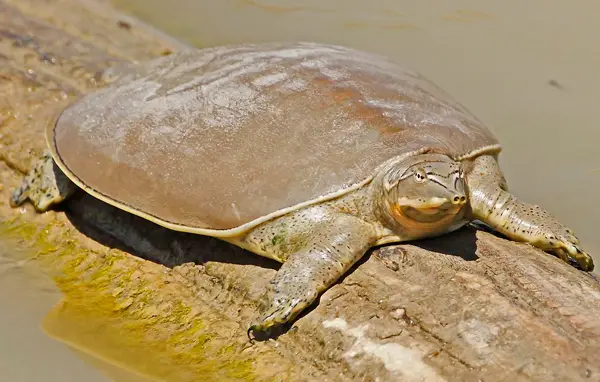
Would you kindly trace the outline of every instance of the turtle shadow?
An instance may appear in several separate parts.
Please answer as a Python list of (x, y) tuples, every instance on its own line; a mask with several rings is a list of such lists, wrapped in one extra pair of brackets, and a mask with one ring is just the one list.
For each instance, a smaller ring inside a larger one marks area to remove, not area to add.
[(476, 254), (477, 250), (477, 231), (479, 230), (479, 226), (468, 225), (454, 232), (443, 235), (437, 237), (417, 240), (410, 243), (420, 248), (432, 252), (452, 256), (459, 257), (466, 261), (476, 261), (480, 257)]
[(281, 265), (275, 261), (254, 254), (219, 239), (206, 236), (175, 231), (165, 228), (145, 219), (121, 210), (105, 203), (84, 193), (78, 193), (59, 207), (77, 230), (88, 238), (105, 246), (122, 250), (135, 256), (172, 268), (179, 265), (187, 263), (203, 264), (209, 262), (217, 262), (244, 265), (252, 265), (268, 269), (278, 269)]
[[(150, 261), (156, 262), (171, 268), (186, 263), (204, 264), (211, 261), (242, 265), (253, 265), (264, 268), (277, 270), (280, 266), (278, 262), (252, 253), (219, 239), (207, 236), (174, 231), (105, 203), (83, 192), (79, 192), (71, 197), (68, 201), (55, 208), (62, 211), (77, 230), (92, 240), (108, 247), (119, 249)], [(376, 252), (379, 257), (404, 251), (403, 245), (410, 244), (432, 252), (459, 257), (467, 261), (478, 260), (476, 231), (481, 230), (497, 234), (482, 223), (475, 222), (454, 232), (436, 237), (401, 243), (392, 243), (372, 248), (348, 271), (340, 281), (364, 263)]]

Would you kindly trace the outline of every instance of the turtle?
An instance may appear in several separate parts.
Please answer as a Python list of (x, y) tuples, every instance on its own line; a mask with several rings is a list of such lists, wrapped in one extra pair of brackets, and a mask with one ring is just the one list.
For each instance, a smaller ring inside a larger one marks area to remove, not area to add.
[(13, 208), (29, 200), (41, 213), (81, 190), (113, 206), (172, 230), (215, 237), (282, 264), (266, 290), (268, 305), (248, 326), (248, 331), (263, 332), (292, 322), (373, 247), (443, 235), (476, 221), (511, 240), (528, 243), (586, 271), (593, 271), (593, 259), (583, 250), (575, 233), (543, 208), (521, 201), (510, 193), (498, 160), (502, 147), (493, 132), (459, 102), (421, 74), (383, 55), (346, 46), (302, 41), (233, 44), (189, 50), (153, 59), (114, 75), (114, 80), (73, 102), (60, 111), (46, 129), (47, 149), (10, 196)]

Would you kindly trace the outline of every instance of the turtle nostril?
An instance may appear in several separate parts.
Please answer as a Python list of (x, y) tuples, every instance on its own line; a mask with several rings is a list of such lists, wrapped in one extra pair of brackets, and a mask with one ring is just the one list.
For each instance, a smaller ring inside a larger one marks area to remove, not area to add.
[(453, 198), (453, 203), (456, 204), (462, 204), (466, 202), (466, 197), (464, 196), (458, 196), (458, 195)]

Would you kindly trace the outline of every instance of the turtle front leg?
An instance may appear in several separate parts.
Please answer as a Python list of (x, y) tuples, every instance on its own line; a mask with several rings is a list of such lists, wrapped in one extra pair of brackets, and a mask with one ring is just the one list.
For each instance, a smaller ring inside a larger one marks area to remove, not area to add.
[(514, 196), (507, 191), (506, 182), (495, 158), (491, 156), (481, 156), (474, 161), (472, 169), (467, 174), (467, 183), (473, 217), (483, 222), (512, 240), (529, 243), (545, 251), (554, 253), (565, 262), (569, 263), (569, 259), (575, 260), (584, 271), (592, 271), (594, 267), (592, 257), (581, 249), (578, 238), (574, 235), (573, 231), (565, 226), (547, 211), (538, 206), (521, 202)]
[[(354, 264), (362, 257), (375, 241), (375, 231), (372, 226), (357, 218), (346, 215), (340, 215), (317, 224), (311, 227), (308, 239), (302, 246), (291, 253), (274, 278), (270, 283), (268, 293), (270, 305), (262, 315), (250, 325), (248, 332), (255, 331), (264, 331), (276, 325), (284, 324), (291, 321), (300, 313), (314, 302), (320, 293), (326, 290), (332, 285)], [(294, 246), (293, 242), (284, 246)]]
[(52, 205), (60, 203), (71, 195), (77, 190), (77, 186), (66, 177), (55, 164), (50, 153), (46, 151), (43, 155), (34, 165), (34, 166), (24, 178), (20, 186), (13, 190), (10, 200), (11, 207), (17, 207), (21, 205), (28, 199), (32, 202), (36, 209), (41, 212), (45, 211)]

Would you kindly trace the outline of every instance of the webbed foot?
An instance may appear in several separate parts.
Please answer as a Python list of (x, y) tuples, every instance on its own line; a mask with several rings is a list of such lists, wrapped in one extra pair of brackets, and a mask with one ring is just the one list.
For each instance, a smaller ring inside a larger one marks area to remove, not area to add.
[(41, 212), (46, 211), (50, 206), (61, 202), (76, 191), (77, 187), (57, 168), (50, 153), (46, 151), (43, 155), (34, 165), (34, 166), (24, 178), (20, 186), (13, 190), (10, 200), (11, 207), (17, 207), (30, 200), (37, 210)]
[(311, 291), (308, 290), (303, 293), (305, 297), (297, 297), (287, 296), (280, 294), (273, 299), (265, 312), (252, 323), (250, 325), (248, 329), (248, 333), (253, 332), (265, 332), (274, 327), (286, 324), (293, 320), (296, 316), (314, 302), (318, 294), (317, 290)]
[(537, 234), (531, 240), (531, 244), (548, 252), (556, 254), (559, 258), (568, 263), (575, 261), (583, 271), (593, 271), (594, 265), (592, 257), (584, 251), (579, 244), (579, 240), (575, 235), (573, 231), (554, 219), (550, 218), (544, 225), (539, 228)]

